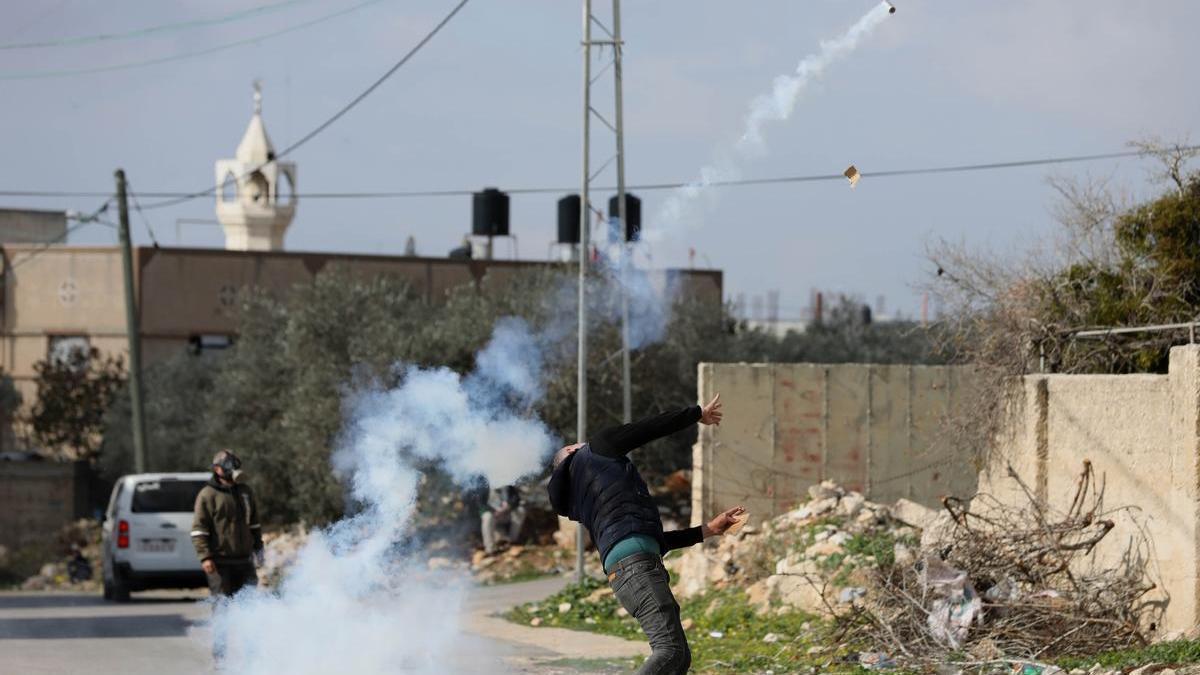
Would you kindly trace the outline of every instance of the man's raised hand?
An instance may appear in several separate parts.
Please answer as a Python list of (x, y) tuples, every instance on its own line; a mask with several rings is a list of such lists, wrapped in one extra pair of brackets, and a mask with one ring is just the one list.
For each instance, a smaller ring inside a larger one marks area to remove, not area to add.
[(702, 407), (702, 412), (699, 422), (706, 425), (719, 425), (723, 416), (721, 409), (720, 394), (718, 393), (708, 404)]
[(722, 535), (745, 517), (746, 512), (745, 508), (741, 506), (737, 506), (717, 515), (707, 523), (702, 526), (702, 537), (706, 538), (710, 536), (718, 535)]

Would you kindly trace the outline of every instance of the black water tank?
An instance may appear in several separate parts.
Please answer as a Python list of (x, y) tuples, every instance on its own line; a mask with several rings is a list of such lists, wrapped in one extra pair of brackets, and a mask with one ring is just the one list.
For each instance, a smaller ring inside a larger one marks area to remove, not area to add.
[[(626, 193), (626, 214), (625, 237), (627, 242), (636, 241), (640, 238), (641, 222), (641, 199), (630, 193)], [(608, 207), (609, 219), (619, 218), (619, 198), (615, 195), (610, 198)]]
[(559, 199), (557, 209), (558, 244), (580, 244), (580, 219), (581, 199), (578, 194), (571, 194)]
[(473, 222), (472, 233), (477, 236), (507, 236), (509, 232), (509, 224), (510, 202), (507, 194), (494, 188), (486, 188), (481, 192), (473, 193)]

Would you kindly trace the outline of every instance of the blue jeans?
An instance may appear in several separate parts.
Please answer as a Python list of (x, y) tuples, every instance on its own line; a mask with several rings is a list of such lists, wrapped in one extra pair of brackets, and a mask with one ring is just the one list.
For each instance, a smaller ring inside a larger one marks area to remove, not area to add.
[(615, 564), (609, 575), (609, 582), (617, 599), (630, 615), (637, 619), (651, 646), (653, 652), (637, 672), (638, 675), (673, 675), (687, 673), (691, 663), (691, 654), (680, 618), (680, 609), (669, 587), (669, 576), (660, 557), (649, 553), (637, 553), (622, 559)]

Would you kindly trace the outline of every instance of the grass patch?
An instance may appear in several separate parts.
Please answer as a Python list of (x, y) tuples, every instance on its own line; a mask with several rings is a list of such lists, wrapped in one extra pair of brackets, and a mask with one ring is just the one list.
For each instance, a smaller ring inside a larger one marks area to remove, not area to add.
[[(746, 673), (767, 671), (788, 672), (816, 668), (824, 672), (865, 672), (856, 663), (857, 651), (847, 646), (832, 649), (828, 626), (817, 618), (799, 612), (771, 613), (760, 617), (741, 590), (731, 588), (709, 592), (682, 602), (681, 613), (686, 625), (691, 622), (688, 637), (692, 650), (694, 671), (702, 673)], [(635, 619), (618, 615), (620, 606), (603, 581), (588, 579), (540, 602), (514, 608), (506, 615), (509, 620), (526, 625), (536, 620), (539, 625), (590, 631), (636, 640), (645, 639)], [(763, 641), (769, 633), (778, 638), (770, 642)]]
[(1087, 669), (1098, 662), (1103, 668), (1111, 669), (1136, 667), (1154, 663), (1174, 665), (1200, 662), (1200, 640), (1181, 640), (1158, 643), (1141, 648), (1104, 652), (1090, 657), (1072, 657), (1059, 660), (1057, 665), (1068, 671), (1075, 668)]
[(483, 585), (492, 586), (518, 583), (537, 580), (549, 577), (556, 576), (557, 572), (543, 570), (528, 562), (523, 562), (520, 566), (511, 573), (505, 576), (500, 576), (492, 579)]

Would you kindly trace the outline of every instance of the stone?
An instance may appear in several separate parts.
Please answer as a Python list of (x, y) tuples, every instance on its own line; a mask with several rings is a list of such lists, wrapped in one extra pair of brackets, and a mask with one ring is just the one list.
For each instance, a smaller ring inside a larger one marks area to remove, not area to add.
[(1167, 668), (1164, 664), (1156, 663), (1151, 663), (1132, 670), (1128, 675), (1152, 675), (1167, 669)]
[(819, 586), (804, 576), (774, 575), (766, 579), (769, 598), (790, 607), (815, 614), (819, 614), (827, 611)]
[(813, 558), (826, 557), (845, 552), (841, 544), (835, 543), (831, 540), (814, 544), (806, 549), (804, 555), (809, 558)]
[(866, 593), (866, 589), (862, 587), (850, 587), (841, 589), (838, 596), (838, 601), (843, 604), (851, 604), (856, 600), (865, 597)]
[(824, 515), (833, 511), (837, 508), (838, 500), (836, 497), (831, 497), (812, 501), (805, 508), (808, 513), (808, 518)]
[(798, 556), (793, 553), (776, 562), (775, 574), (780, 575), (815, 576), (820, 575), (820, 569), (816, 561), (805, 557)]
[(746, 595), (748, 603), (755, 608), (758, 614), (763, 614), (770, 608), (770, 595), (771, 591), (765, 579), (758, 581), (746, 588)]
[(487, 559), (487, 552), (481, 549), (475, 551), (472, 556), (472, 566), (477, 567), (481, 566), (482, 562)]
[(520, 556), (524, 552), (525, 548), (522, 546), (512, 546), (504, 553), (505, 557), (511, 558), (515, 558)]
[(938, 548), (941, 542), (946, 541), (953, 532), (957, 526), (955, 520), (948, 512), (943, 511), (927, 522), (922, 531), (920, 541), (922, 550), (932, 550)]
[(709, 632), (709, 637), (716, 639), (721, 639), (724, 637), (724, 633), (722, 631), (718, 631), (714, 630)]
[(842, 489), (833, 482), (826, 480), (817, 485), (813, 485), (808, 488), (809, 495), (812, 500), (819, 500), (833, 498), (835, 500), (843, 494)]
[(939, 514), (936, 510), (904, 498), (899, 498), (891, 509), (893, 518), (916, 528), (924, 529), (927, 523)]
[(426, 565), (429, 570), (437, 570), (449, 568), (454, 566), (454, 562), (446, 557), (436, 556), (428, 559)]
[(778, 642), (780, 640), (780, 636), (775, 633), (768, 633), (762, 637), (762, 641), (765, 643), (773, 644)]
[(866, 501), (865, 497), (859, 493), (853, 491), (844, 495), (841, 499), (837, 508), (840, 515), (850, 518), (857, 516), (862, 509)]
[(911, 548), (902, 543), (897, 542), (894, 546), (893, 550), (895, 565), (899, 567), (910, 567), (915, 564), (917, 559), (916, 552)]
[(624, 607), (620, 607), (617, 611), (617, 616), (621, 618), (625, 618), (629, 616), (628, 611)]
[(682, 620), (681, 624), (683, 631), (689, 631), (694, 627), (695, 623), (693, 619), (688, 618)]
[(570, 611), (572, 607), (572, 604), (568, 602), (562, 602), (558, 607), (558, 613), (564, 614)]
[(584, 623), (590, 625), (594, 625), (597, 623), (595, 619), (594, 618), (589, 616), (585, 618)]
[(531, 619), (530, 624), (531, 626), (536, 627), (540, 626), (543, 620), (539, 617), (535, 617)]

